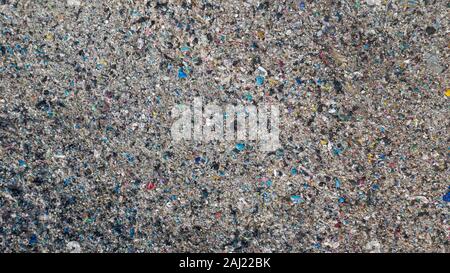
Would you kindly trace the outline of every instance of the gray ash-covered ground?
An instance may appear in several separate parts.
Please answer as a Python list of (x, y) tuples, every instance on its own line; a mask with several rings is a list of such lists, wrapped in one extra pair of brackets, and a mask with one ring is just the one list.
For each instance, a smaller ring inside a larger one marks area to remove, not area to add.
[[(0, 251), (5, 252), (392, 252), (449, 252), (449, 170), (448, 113), (450, 90), (448, 79), (449, 42), (448, 29), (449, 2), (444, 0), (268, 1), (88, 1), (0, 0)], [(280, 138), (281, 148), (273, 152), (261, 152), (253, 142), (173, 142), (169, 131), (172, 125), (171, 108), (177, 104), (190, 104), (195, 96), (220, 105), (278, 103), (281, 111)]]

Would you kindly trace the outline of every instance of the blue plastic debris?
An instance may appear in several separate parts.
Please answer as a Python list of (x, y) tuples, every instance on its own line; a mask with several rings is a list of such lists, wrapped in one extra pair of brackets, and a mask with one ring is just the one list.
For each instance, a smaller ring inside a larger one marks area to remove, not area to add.
[(263, 85), (264, 81), (264, 77), (260, 76), (257, 76), (256, 79), (256, 84), (259, 86)]
[(335, 178), (335, 186), (338, 190), (340, 187), (341, 183), (339, 179), (337, 178)]
[(200, 157), (196, 157), (195, 160), (195, 164), (200, 164), (202, 160), (202, 158)]
[(303, 12), (305, 9), (305, 4), (303, 1), (299, 3), (299, 7)]
[(450, 191), (448, 192), (444, 195), (442, 199), (444, 200), (442, 201), (449, 202), (450, 202)]
[(302, 200), (300, 196), (298, 195), (292, 195), (291, 198), (290, 198), (293, 203), (296, 204), (300, 203)]
[(33, 236), (32, 234), (29, 240), (29, 244), (30, 246), (34, 246), (38, 242), (37, 235), (33, 234)]
[(132, 228), (130, 228), (130, 238), (133, 239), (135, 235), (135, 230), (132, 226)]
[(297, 175), (298, 174), (298, 170), (296, 168), (292, 168), (291, 170), (291, 174), (293, 175)]
[(126, 157), (127, 161), (131, 163), (134, 162), (135, 158), (132, 154), (126, 153), (122, 154)]
[(243, 143), (240, 143), (236, 144), (236, 149), (240, 151), (244, 150), (245, 148), (245, 144)]
[(20, 167), (25, 167), (26, 166), (26, 162), (23, 160), (19, 160), (18, 162)]
[(178, 72), (178, 76), (180, 79), (184, 79), (187, 78), (187, 74), (184, 72), (183, 68), (179, 68)]

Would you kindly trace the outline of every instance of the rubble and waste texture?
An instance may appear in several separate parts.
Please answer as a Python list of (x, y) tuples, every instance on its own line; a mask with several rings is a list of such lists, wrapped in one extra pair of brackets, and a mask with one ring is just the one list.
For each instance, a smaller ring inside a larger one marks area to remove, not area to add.
[[(89, 1), (85, 0), (0, 0), (0, 252), (449, 252), (449, 98), (449, 0), (339, 0), (305, 1), (122, 0)], [(207, 139), (204, 134), (209, 120), (205, 112), (209, 104), (221, 108), (220, 118), (237, 128), (225, 106), (243, 106), (245, 118), (253, 107), (260, 113), (263, 105), (278, 105), (280, 122), (268, 122), (278, 126), (279, 144), (274, 150), (261, 149), (257, 139)], [(200, 123), (183, 122), (194, 134), (175, 142), (171, 132), (178, 117), (173, 114), (183, 107), (200, 113)], [(191, 108), (196, 98), (201, 98), (203, 105)]]

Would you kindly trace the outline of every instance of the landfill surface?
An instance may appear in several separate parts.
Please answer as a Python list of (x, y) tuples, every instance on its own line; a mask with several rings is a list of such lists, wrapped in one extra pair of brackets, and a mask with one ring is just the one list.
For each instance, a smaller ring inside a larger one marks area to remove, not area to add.
[[(0, 0), (0, 252), (449, 252), (449, 118), (449, 0), (430, 0), (214, 1), (210, 0), (172, 1)], [(273, 151), (262, 151), (254, 141), (174, 141), (170, 131), (175, 119), (171, 114), (176, 105), (191, 104), (196, 97), (219, 105), (236, 104), (248, 105), (277, 104), (280, 110), (279, 135), (280, 147)]]

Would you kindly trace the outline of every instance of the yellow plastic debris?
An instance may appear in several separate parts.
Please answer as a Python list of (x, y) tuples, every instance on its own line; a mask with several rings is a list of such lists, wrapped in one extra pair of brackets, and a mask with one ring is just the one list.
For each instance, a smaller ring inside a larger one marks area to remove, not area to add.
[(54, 38), (53, 34), (49, 33), (48, 32), (45, 36), (45, 40), (48, 41), (52, 41)]

